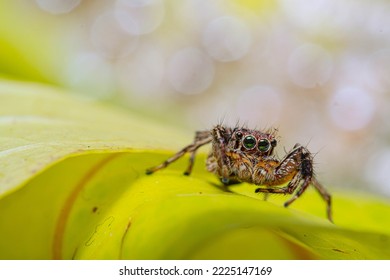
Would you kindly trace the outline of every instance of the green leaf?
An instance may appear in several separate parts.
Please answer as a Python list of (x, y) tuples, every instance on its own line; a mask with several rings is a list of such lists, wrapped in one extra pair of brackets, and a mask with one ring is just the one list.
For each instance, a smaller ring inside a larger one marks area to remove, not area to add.
[(201, 153), (197, 158), (192, 176), (181, 175), (187, 164), (187, 159), (179, 160), (165, 170), (146, 176), (145, 169), (161, 162), (177, 150), (191, 141), (191, 132), (185, 133), (144, 118), (87, 100), (76, 99), (57, 89), (38, 85), (1, 81), (0, 89), (0, 259), (238, 259), (390, 259), (390, 202), (374, 197), (333, 192), (335, 225), (325, 219), (325, 204), (315, 191), (310, 190), (288, 208), (282, 207), (285, 196), (273, 196), (266, 202), (261, 195), (254, 193), (255, 185), (241, 184), (224, 189), (213, 175), (204, 170), (205, 155)]
[[(110, 108), (106, 105), (100, 104), (90, 100), (69, 98), (69, 94), (56, 88), (46, 87), (31, 83), (19, 83), (4, 81), (0, 82), (0, 145), (1, 149), (0, 158), (2, 163), (0, 177), (0, 196), (5, 193), (14, 189), (33, 175), (52, 164), (67, 157), (89, 152), (100, 151), (111, 152), (138, 149), (173, 148), (177, 145), (175, 141), (182, 141), (186, 138), (175, 129), (155, 123), (149, 120)], [(176, 135), (173, 142), (170, 135)]]

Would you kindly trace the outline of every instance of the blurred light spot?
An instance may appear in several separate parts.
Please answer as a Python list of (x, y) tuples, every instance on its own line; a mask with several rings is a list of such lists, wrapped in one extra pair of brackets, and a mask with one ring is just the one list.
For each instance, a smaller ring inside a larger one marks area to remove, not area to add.
[(389, 173), (390, 167), (390, 151), (387, 147), (387, 149), (382, 149), (372, 155), (368, 161), (366, 168), (365, 176), (368, 181), (374, 184), (387, 194), (390, 195), (390, 171)]
[(323, 21), (323, 13), (328, 16), (328, 11), (330, 7), (330, 3), (326, 0), (309, 1), (301, 0), (295, 0), (294, 2), (289, 0), (280, 0), (281, 7), (285, 9), (286, 15), (291, 17), (298, 23), (309, 26), (315, 25), (315, 23), (319, 21)]
[(374, 35), (377, 35), (385, 39), (389, 39), (390, 31), (390, 20), (389, 16), (390, 12), (390, 6), (388, 3), (384, 4), (380, 5), (370, 5), (368, 14), (366, 9), (365, 11), (368, 18), (366, 18), (366, 23), (370, 32)]
[(238, 98), (236, 108), (237, 114), (242, 121), (248, 121), (248, 125), (259, 125), (272, 126), (276, 124), (279, 118), (282, 108), (282, 100), (281, 93), (277, 90), (271, 87), (261, 86), (255, 86), (245, 90)]
[(357, 88), (348, 88), (337, 91), (333, 96), (330, 101), (328, 109), (332, 120), (336, 125), (343, 129), (352, 131), (353, 130), (358, 130), (363, 128), (372, 120), (375, 111), (376, 105), (373, 99), (369, 94), (362, 90)]
[[(116, 3), (116, 10), (124, 14), (126, 16), (118, 18), (118, 20), (125, 30), (127, 30), (129, 33), (137, 35), (150, 33), (156, 29), (162, 22), (164, 18), (165, 14), (165, 10), (164, 5), (162, 0), (117, 0)], [(137, 24), (138, 28), (134, 29), (132, 28), (128, 29), (128, 22), (129, 18), (133, 22)]]
[(122, 61), (119, 67), (120, 81), (125, 91), (141, 97), (149, 97), (154, 94), (161, 94), (161, 85), (164, 72), (164, 58), (159, 48), (151, 46), (144, 46), (136, 52), (136, 55), (132, 56), (132, 60), (126, 61)]
[(214, 65), (211, 59), (197, 48), (186, 48), (179, 51), (175, 54), (173, 56), (169, 62), (168, 69), (168, 78), (172, 86), (179, 92), (187, 94), (194, 94), (201, 93), (211, 85), (214, 77)]
[(120, 4), (130, 7), (142, 7), (148, 5), (152, 5), (157, 1), (155, 0), (123, 0), (125, 1), (119, 0), (119, 2), (123, 2)]
[[(338, 1), (318, 0), (314, 1), (298, 0), (290, 1), (292, 0), (279, 0), (280, 6), (285, 12), (285, 16), (291, 19), (293, 23), (298, 25), (306, 30), (316, 30), (321, 31), (320, 29), (326, 26), (335, 25), (337, 26), (340, 22), (342, 18), (347, 19), (349, 18), (349, 14), (344, 12), (350, 5), (351, 0), (346, 4), (338, 3)], [(344, 0), (339, 2), (345, 2)]]
[(205, 29), (202, 35), (202, 42), (208, 53), (211, 56), (215, 59), (224, 62), (237, 60), (244, 56), (248, 51), (251, 45), (252, 41), (250, 30), (243, 22), (236, 18), (232, 17), (221, 17), (212, 21)]
[(292, 82), (302, 87), (311, 88), (322, 85), (328, 81), (331, 75), (333, 66), (332, 59), (330, 55), (326, 50), (319, 46), (312, 44), (305, 44), (295, 49), (291, 55), (289, 59), (288, 66), (288, 73)]
[(390, 49), (384, 49), (376, 52), (371, 56), (369, 62), (369, 66), (371, 74), (370, 76), (372, 80), (371, 84), (375, 89), (383, 91), (387, 91), (390, 87)]
[(193, 33), (197, 33), (197, 37), (207, 24), (209, 22), (219, 16), (223, 13), (224, 3), (221, 3), (226, 0), (216, 0), (212, 1), (208, 0), (188, 0), (184, 1), (175, 1), (175, 9), (170, 9), (170, 20), (172, 20), (177, 24), (184, 24), (189, 32)]
[(65, 14), (70, 12), (74, 9), (80, 4), (81, 0), (36, 0), (37, 3), (40, 8), (45, 11), (52, 14)]
[[(95, 21), (92, 26), (90, 35), (93, 46), (100, 52), (106, 56), (112, 58), (119, 58), (129, 54), (136, 49), (138, 41), (138, 36), (133, 35), (138, 28), (135, 22), (128, 18), (122, 13), (108, 12), (99, 16)], [(122, 18), (123, 20), (122, 24), (119, 24), (118, 19)], [(126, 21), (126, 29), (122, 28), (124, 23)], [(134, 33), (129, 33), (128, 30), (134, 30)]]
[(105, 61), (102, 57), (94, 53), (80, 53), (80, 54), (72, 56), (73, 60), (70, 61), (66, 69), (64, 77), (64, 82), (72, 88), (82, 92), (88, 96), (101, 99), (111, 97), (114, 87), (114, 75), (110, 64)]

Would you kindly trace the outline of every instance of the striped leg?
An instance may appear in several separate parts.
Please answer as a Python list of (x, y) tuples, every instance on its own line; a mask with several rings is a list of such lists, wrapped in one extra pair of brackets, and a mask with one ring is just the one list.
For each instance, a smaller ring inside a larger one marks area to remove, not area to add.
[(192, 168), (194, 161), (196, 150), (202, 146), (211, 142), (212, 138), (208, 131), (203, 131), (201, 132), (197, 132), (195, 138), (194, 143), (191, 144), (185, 147), (174, 155), (159, 165), (153, 167), (146, 170), (146, 174), (151, 174), (166, 167), (183, 156), (188, 152), (192, 153), (190, 157), (190, 159), (189, 166), (184, 174), (189, 175), (192, 169)]
[[(255, 192), (269, 193), (290, 194), (295, 193), (292, 198), (285, 202), (283, 206), (287, 207), (303, 194), (310, 184), (316, 189), (327, 204), (327, 217), (332, 223), (331, 200), (331, 196), (319, 182), (315, 178), (313, 174), (313, 160), (312, 156), (308, 150), (297, 143), (293, 149), (278, 165), (278, 166), (271, 170), (267, 170), (262, 167), (263, 163), (256, 166), (258, 169), (254, 174), (262, 174), (266, 172), (258, 183), (262, 182), (267, 187), (261, 188), (257, 188)], [(291, 179), (291, 180), (287, 186), (283, 187), (278, 187), (276, 186), (287, 182)]]
[[(206, 143), (200, 145), (202, 146), (211, 142), (212, 138), (210, 134), (210, 131), (198, 131), (200, 132), (196, 132), (194, 143), (203, 143), (203, 141), (206, 141)], [(200, 146), (198, 148), (194, 149), (191, 153), (189, 160), (189, 164), (185, 172), (184, 171), (184, 175), (188, 175), (187, 176), (191, 174), (194, 163), (197, 150)]]
[(332, 206), (331, 200), (331, 196), (321, 184), (314, 178), (312, 178), (311, 183), (325, 201), (327, 204), (327, 216), (330, 221), (333, 222), (331, 204)]

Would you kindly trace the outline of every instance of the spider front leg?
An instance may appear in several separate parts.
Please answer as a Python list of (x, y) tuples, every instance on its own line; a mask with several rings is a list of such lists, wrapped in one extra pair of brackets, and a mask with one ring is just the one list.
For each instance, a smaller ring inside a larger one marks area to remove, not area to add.
[(194, 148), (191, 152), (189, 160), (189, 164), (184, 174), (185, 175), (189, 176), (191, 174), (194, 163), (197, 150), (200, 147), (211, 142), (212, 138), (210, 134), (210, 131), (197, 131), (195, 137), (194, 144), (198, 143), (199, 147), (198, 145), (195, 149)]
[[(304, 147), (298, 144), (296, 144), (291, 152), (287, 154), (281, 162), (275, 160), (261, 161), (255, 166), (253, 180), (255, 184), (267, 185), (266, 187), (256, 189), (255, 192), (288, 194), (292, 194), (295, 192), (294, 196), (284, 203), (285, 208), (293, 202), (300, 197), (311, 183), (320, 194), (327, 204), (327, 217), (332, 223), (331, 202), (331, 196), (319, 182), (315, 178), (313, 172), (313, 158), (310, 152)], [(287, 186), (283, 187), (275, 187), (287, 182), (289, 182)]]
[(211, 133), (213, 138), (213, 142), (211, 154), (214, 159), (217, 165), (216, 170), (212, 171), (208, 168), (208, 170), (214, 173), (218, 175), (221, 181), (225, 185), (229, 185), (231, 180), (229, 178), (231, 174), (230, 165), (230, 161), (227, 156), (228, 148), (227, 150), (227, 145), (231, 136), (231, 130), (224, 127), (220, 125), (218, 125), (212, 129)]
[(191, 153), (189, 161), (189, 165), (184, 173), (185, 175), (189, 175), (191, 173), (194, 162), (197, 149), (198, 149), (202, 146), (211, 142), (212, 140), (212, 136), (211, 136), (209, 131), (199, 131), (201, 132), (196, 132), (195, 138), (193, 143), (185, 147), (174, 155), (166, 160), (162, 163), (161, 164), (146, 170), (146, 174), (151, 174), (166, 167), (183, 156), (188, 152), (190, 152)]

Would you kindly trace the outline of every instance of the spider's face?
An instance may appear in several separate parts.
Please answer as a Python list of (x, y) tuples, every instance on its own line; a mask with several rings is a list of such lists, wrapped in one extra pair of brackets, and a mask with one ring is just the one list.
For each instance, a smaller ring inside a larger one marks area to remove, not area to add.
[(233, 150), (242, 152), (249, 155), (258, 156), (268, 156), (272, 154), (274, 148), (277, 144), (274, 133), (266, 133), (256, 130), (252, 130), (241, 128), (237, 128), (232, 131), (231, 136), (228, 142), (228, 147)]

